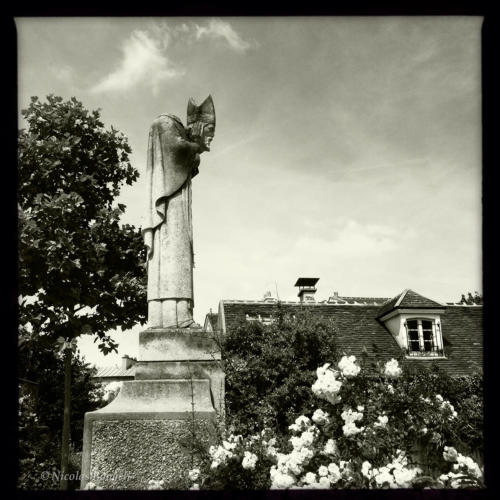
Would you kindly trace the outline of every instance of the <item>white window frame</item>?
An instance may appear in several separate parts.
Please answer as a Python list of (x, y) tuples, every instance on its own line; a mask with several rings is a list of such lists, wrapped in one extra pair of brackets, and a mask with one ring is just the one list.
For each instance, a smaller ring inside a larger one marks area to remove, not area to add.
[[(442, 336), (441, 325), (440, 321), (430, 317), (420, 316), (418, 317), (408, 317), (404, 319), (404, 325), (406, 336), (406, 357), (411, 359), (426, 358), (432, 358), (432, 359), (445, 357)], [(417, 351), (410, 350), (410, 338), (408, 322), (417, 322), (418, 339), (419, 345), (419, 350)], [(424, 331), (422, 322), (428, 322), (431, 324), (432, 332), (432, 347), (430, 351), (425, 351), (425, 346)]]

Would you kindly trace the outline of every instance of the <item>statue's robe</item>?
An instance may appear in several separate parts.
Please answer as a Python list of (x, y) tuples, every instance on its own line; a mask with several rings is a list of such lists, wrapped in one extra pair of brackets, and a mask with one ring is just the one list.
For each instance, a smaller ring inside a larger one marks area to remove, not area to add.
[(177, 116), (163, 114), (159, 116), (151, 126), (149, 134), (146, 176), (147, 191), (146, 196), (146, 209), (142, 232), (148, 255), (147, 259), (148, 275), (147, 300), (182, 299), (190, 300), (193, 308), (193, 243), (191, 209), (191, 178), (198, 173), (195, 157), (198, 147), (188, 140), (186, 130)]

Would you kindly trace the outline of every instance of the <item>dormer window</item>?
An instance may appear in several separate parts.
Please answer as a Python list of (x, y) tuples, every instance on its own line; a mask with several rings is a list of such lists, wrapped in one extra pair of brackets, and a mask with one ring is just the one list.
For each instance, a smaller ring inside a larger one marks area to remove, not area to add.
[(441, 332), (439, 323), (432, 319), (416, 318), (418, 319), (408, 319), (405, 323), (407, 338), (407, 356), (444, 356), (442, 344)]
[(445, 312), (444, 306), (408, 289), (384, 304), (379, 313), (378, 318), (393, 336), (406, 355), (413, 358), (445, 357), (443, 345), (441, 326), (441, 317)]

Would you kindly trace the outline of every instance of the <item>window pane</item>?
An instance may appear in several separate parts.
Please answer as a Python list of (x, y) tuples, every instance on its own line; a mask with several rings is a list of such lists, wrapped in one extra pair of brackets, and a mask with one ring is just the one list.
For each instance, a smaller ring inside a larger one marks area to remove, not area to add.
[(409, 320), (407, 322), (408, 342), (408, 346), (409, 350), (414, 352), (420, 350), (418, 324), (417, 320)]
[(422, 320), (422, 329), (424, 330), (428, 330), (432, 331), (432, 321)]
[(424, 350), (427, 351), (432, 351), (433, 347), (434, 347), (433, 336), (433, 330), (432, 326), (433, 326), (432, 322), (427, 320), (422, 320), (422, 329), (424, 344)]
[(427, 351), (431, 351), (433, 346), (432, 331), (431, 333), (423, 331), (425, 332), (423, 333), (424, 339), (424, 350)]
[(417, 341), (410, 341), (409, 346), (410, 351), (419, 351), (420, 349), (419, 342)]

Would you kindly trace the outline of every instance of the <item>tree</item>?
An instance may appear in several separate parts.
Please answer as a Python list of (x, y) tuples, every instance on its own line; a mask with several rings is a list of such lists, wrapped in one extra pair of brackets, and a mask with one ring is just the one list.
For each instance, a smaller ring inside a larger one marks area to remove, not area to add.
[(270, 426), (283, 433), (297, 416), (311, 408), (314, 403), (314, 398), (310, 389), (316, 375), (316, 368), (337, 357), (336, 336), (337, 329), (330, 321), (315, 319), (306, 312), (298, 314), (294, 317), (283, 314), (279, 307), (274, 323), (267, 325), (257, 322), (242, 322), (238, 327), (222, 336), (219, 340), (223, 361), (226, 382), (225, 399), (228, 422), (241, 432), (254, 432), (258, 427)]
[[(57, 473), (45, 478), (46, 473), (57, 464), (57, 452), (54, 444), (61, 442), (60, 425), (64, 409), (64, 396), (59, 388), (64, 384), (65, 375), (64, 358), (52, 349), (38, 347), (35, 352), (21, 351), (19, 356), (18, 371), (20, 379), (25, 379), (36, 382), (38, 395), (29, 408), (30, 400), (24, 396), (20, 406), (20, 425), (22, 429), (19, 436), (20, 475), (18, 479), (18, 486), (23, 489), (52, 489), (57, 486)], [(72, 385), (71, 396), (71, 405), (72, 421), (70, 439), (75, 458), (79, 456), (82, 445), (83, 426), (85, 413), (100, 408), (105, 404), (104, 395), (101, 385), (92, 378), (96, 371), (77, 352), (72, 361), (71, 372)], [(74, 471), (70, 469), (70, 473), (81, 469), (77, 467)]]
[[(21, 112), (29, 127), (19, 132), (18, 154), (19, 186), (18, 194), (19, 239), (20, 349), (29, 348), (36, 344), (63, 349), (66, 361), (65, 395), (69, 403), (72, 341), (82, 334), (93, 334), (104, 354), (116, 350), (117, 345), (107, 332), (119, 326), (126, 329), (146, 320), (145, 274), (144, 270), (145, 252), (139, 230), (130, 225), (121, 225), (119, 220), (126, 207), (121, 204), (113, 205), (123, 183), (130, 185), (137, 179), (138, 173), (129, 162), (130, 148), (124, 135), (113, 128), (106, 130), (100, 119), (100, 110), (88, 112), (76, 98), (65, 101), (60, 97), (49, 95), (45, 104), (33, 96), (29, 107)], [(69, 409), (67, 406), (63, 429), (62, 475), (67, 469), (67, 452), (69, 444)]]
[(465, 294), (462, 294), (461, 297), (459, 304), (474, 305), (474, 304), (478, 305), (482, 305), (483, 303), (483, 296), (476, 291), (475, 290), (474, 295), (474, 297), (469, 291), (466, 299)]

